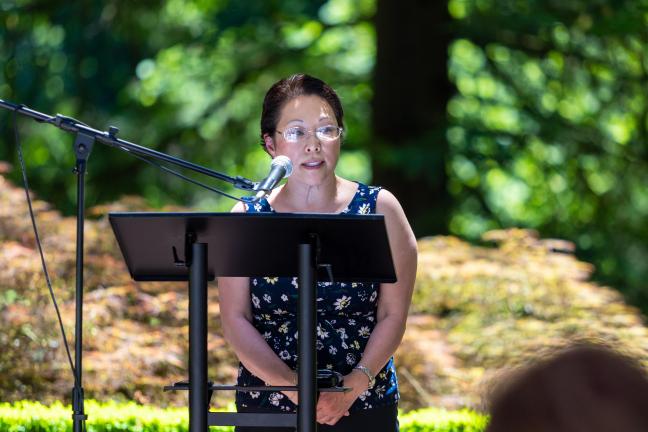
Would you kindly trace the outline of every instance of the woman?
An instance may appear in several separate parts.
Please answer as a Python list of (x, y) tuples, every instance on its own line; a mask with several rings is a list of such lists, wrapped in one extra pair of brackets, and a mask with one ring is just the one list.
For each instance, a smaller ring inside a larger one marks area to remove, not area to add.
[[(318, 368), (332, 369), (344, 375), (344, 385), (352, 390), (346, 393), (321, 393), (317, 403), (317, 421), (323, 431), (369, 430), (390, 432), (398, 430), (397, 412), (398, 388), (392, 356), (402, 340), (416, 273), (416, 240), (399, 203), (387, 190), (356, 183), (334, 175), (338, 161), (343, 127), (343, 110), (336, 92), (321, 80), (304, 74), (298, 74), (279, 81), (270, 88), (264, 100), (261, 122), (262, 144), (270, 156), (286, 155), (293, 162), (293, 173), (284, 186), (275, 189), (268, 198), (254, 204), (237, 203), (232, 212), (284, 212), (384, 214), (398, 281), (394, 284), (318, 283)], [(241, 361), (238, 384), (245, 386), (270, 385), (296, 385), (297, 323), (297, 278), (218, 278), (223, 333)], [(298, 402), (296, 392), (237, 392), (237, 409), (242, 412), (293, 412)], [(237, 428), (237, 431), (256, 431), (260, 429)]]

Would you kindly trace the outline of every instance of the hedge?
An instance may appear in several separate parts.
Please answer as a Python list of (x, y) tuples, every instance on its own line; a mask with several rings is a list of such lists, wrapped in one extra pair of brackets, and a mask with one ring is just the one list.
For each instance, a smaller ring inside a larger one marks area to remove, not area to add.
[[(86, 401), (85, 409), (89, 417), (87, 424), (87, 432), (187, 432), (188, 417), (186, 408), (162, 408), (140, 405), (132, 402), (126, 403)], [(0, 431), (7, 432), (67, 432), (72, 430), (71, 408), (60, 403), (49, 405), (28, 401), (20, 401), (12, 404), (0, 403)], [(478, 432), (484, 430), (487, 422), (486, 416), (468, 410), (454, 411), (446, 411), (441, 409), (429, 408), (400, 414), (401, 432)], [(211, 427), (210, 431), (232, 431), (233, 427)]]

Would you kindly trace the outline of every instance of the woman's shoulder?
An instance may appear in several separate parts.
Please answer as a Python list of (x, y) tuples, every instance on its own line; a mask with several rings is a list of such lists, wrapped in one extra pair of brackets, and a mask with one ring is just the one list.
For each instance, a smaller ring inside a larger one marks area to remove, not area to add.
[(409, 227), (409, 223), (408, 222), (402, 206), (394, 194), (387, 189), (381, 188), (376, 199), (376, 213), (385, 215), (386, 220), (389, 224), (394, 223)]
[(232, 208), (230, 211), (230, 212), (235, 213), (242, 213), (247, 211), (247, 204), (243, 201), (238, 201)]
[[(398, 200), (393, 193), (386, 189), (378, 186), (377, 197), (377, 211), (382, 212), (381, 210), (385, 210), (392, 211), (397, 210), (402, 208)], [(368, 186), (371, 187), (377, 188), (374, 186)]]

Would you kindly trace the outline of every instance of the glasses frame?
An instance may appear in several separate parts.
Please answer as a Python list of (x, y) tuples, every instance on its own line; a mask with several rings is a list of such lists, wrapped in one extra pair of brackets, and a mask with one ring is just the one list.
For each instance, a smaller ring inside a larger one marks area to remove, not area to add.
[[(286, 142), (292, 143), (296, 143), (307, 140), (310, 136), (314, 135), (321, 141), (327, 142), (331, 142), (341, 138), (344, 132), (344, 128), (337, 126), (330, 125), (326, 125), (313, 129), (307, 129), (300, 126), (294, 126), (287, 128), (282, 131), (276, 129), (276, 132), (281, 134)], [(338, 129), (339, 133), (337, 137), (332, 139), (318, 135), (318, 131), (324, 128), (328, 128), (330, 127), (334, 127)], [(295, 129), (295, 128), (304, 130), (306, 134), (301, 140), (291, 140), (287, 138), (286, 133), (291, 129)]]

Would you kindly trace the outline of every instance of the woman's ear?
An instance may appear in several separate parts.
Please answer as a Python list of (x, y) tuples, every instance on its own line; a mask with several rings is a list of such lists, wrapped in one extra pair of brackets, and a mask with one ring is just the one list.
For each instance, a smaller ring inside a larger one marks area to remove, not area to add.
[(263, 137), (264, 142), (266, 151), (274, 158), (276, 155), (276, 150), (274, 141), (272, 137), (268, 134), (264, 134)]

